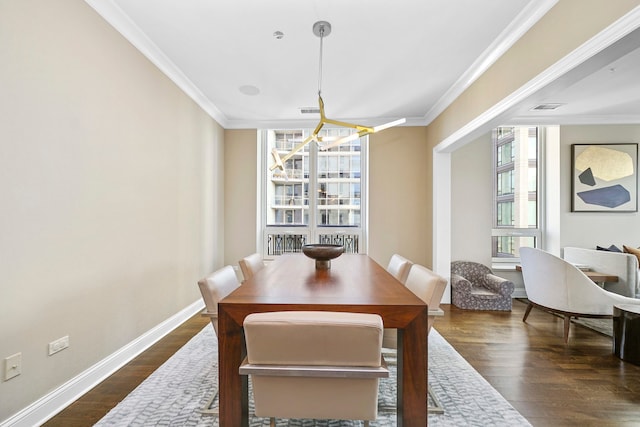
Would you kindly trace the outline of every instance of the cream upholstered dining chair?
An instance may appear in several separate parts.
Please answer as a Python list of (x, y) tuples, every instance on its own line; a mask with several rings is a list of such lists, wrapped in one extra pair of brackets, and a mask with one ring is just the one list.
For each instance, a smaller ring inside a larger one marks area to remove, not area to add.
[[(413, 263), (406, 258), (398, 254), (393, 254), (390, 259), (386, 270), (403, 284), (405, 284), (410, 270)], [(383, 347), (396, 348), (397, 334), (397, 330), (393, 328), (385, 328), (383, 334)]]
[(259, 253), (255, 253), (245, 257), (239, 261), (239, 264), (245, 281), (249, 279), (260, 270), (264, 267), (264, 263), (260, 254)]
[[(419, 264), (413, 264), (410, 269), (405, 285), (417, 296), (423, 300), (427, 305), (430, 311), (438, 309), (447, 284), (447, 280), (434, 272)], [(397, 330), (393, 329), (385, 329), (383, 343), (383, 347), (397, 349)], [(435, 405), (428, 408), (430, 413), (443, 413), (443, 408), (429, 386), (428, 392)], [(428, 322), (427, 335), (432, 327), (436, 316), (431, 313), (428, 317)]]
[[(418, 264), (413, 264), (410, 269), (405, 285), (408, 288), (417, 296), (427, 303), (429, 310), (432, 311), (438, 308), (446, 288), (447, 282), (444, 278), (423, 266)], [(397, 330), (386, 328), (383, 340), (383, 347), (388, 348), (397, 348)], [(435, 315), (428, 315), (428, 330), (429, 332), (435, 319)]]
[[(218, 334), (218, 302), (240, 286), (234, 270), (232, 266), (228, 265), (212, 273), (198, 281), (198, 285), (205, 304), (205, 308), (201, 315), (209, 317), (213, 326), (217, 340)], [(218, 386), (205, 407), (201, 412), (214, 415), (219, 412), (215, 409), (210, 409), (217, 396), (218, 392)]]
[(391, 274), (399, 281), (404, 284), (405, 283), (410, 270), (413, 263), (409, 259), (405, 258), (398, 254), (393, 254), (391, 257), (386, 270)]
[(389, 377), (381, 351), (383, 321), (378, 314), (313, 311), (284, 311), (251, 314), (246, 317), (243, 324), (246, 338), (247, 356), (240, 368), (240, 374), (251, 375), (256, 417), (270, 417), (271, 426), (275, 426), (275, 418), (365, 420), (365, 426), (377, 418), (378, 390), (379, 377)]
[(529, 303), (523, 318), (524, 323), (534, 307), (564, 316), (564, 343), (568, 342), (570, 322), (571, 317), (604, 318), (612, 318), (614, 304), (629, 304), (640, 305), (640, 299), (622, 296), (605, 290), (595, 283), (574, 265), (561, 258), (539, 249), (529, 248), (520, 248), (520, 255), (525, 289)]

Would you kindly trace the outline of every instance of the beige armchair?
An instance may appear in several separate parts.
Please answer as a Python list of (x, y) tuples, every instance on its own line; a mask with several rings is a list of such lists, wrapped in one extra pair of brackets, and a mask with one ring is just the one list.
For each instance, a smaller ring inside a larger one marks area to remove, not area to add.
[[(225, 266), (198, 281), (198, 285), (205, 304), (205, 308), (201, 315), (209, 317), (214, 329), (217, 340), (218, 332), (218, 302), (234, 290), (240, 286), (240, 284), (232, 266)], [(201, 412), (214, 415), (217, 414), (217, 410), (210, 409), (217, 396), (217, 391), (218, 387), (216, 385), (216, 390), (206, 406)]]
[(242, 258), (239, 262), (240, 267), (245, 281), (249, 279), (264, 267), (264, 263), (260, 254), (258, 252)]
[(614, 304), (631, 304), (640, 305), (640, 300), (619, 295), (605, 290), (596, 284), (574, 265), (550, 253), (535, 248), (521, 248), (520, 253), (524, 283), (529, 303), (523, 318), (524, 323), (533, 307), (559, 314), (564, 316), (564, 342), (567, 344), (571, 317), (604, 318), (612, 318)]
[(377, 418), (378, 388), (379, 377), (388, 377), (389, 372), (384, 365), (381, 349), (383, 323), (380, 315), (357, 313), (305, 311), (255, 313), (246, 317), (244, 322), (247, 356), (240, 368), (240, 374), (251, 375), (256, 417), (270, 417), (272, 427), (276, 418), (338, 419), (351, 420), (365, 420), (365, 425)]

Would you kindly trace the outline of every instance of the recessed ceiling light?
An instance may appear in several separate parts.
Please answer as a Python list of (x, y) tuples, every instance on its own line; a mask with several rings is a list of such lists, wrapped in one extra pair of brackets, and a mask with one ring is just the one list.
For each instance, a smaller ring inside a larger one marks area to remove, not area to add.
[(275, 31), (273, 34), (274, 37), (279, 40), (283, 38), (284, 37), (284, 33), (281, 31)]
[(259, 94), (260, 90), (256, 87), (252, 85), (244, 85), (239, 87), (239, 90), (242, 94), (250, 96), (254, 96)]
[(554, 110), (564, 105), (566, 105), (562, 103), (547, 103), (543, 104), (540, 104), (536, 106), (531, 109), (533, 111), (545, 111)]

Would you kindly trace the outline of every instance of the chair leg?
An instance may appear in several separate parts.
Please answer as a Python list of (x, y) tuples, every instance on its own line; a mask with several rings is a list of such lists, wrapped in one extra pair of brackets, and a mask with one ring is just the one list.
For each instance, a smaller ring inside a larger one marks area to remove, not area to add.
[(568, 341), (569, 331), (570, 326), (570, 322), (571, 316), (569, 315), (565, 315), (564, 318), (564, 339), (565, 345)]
[(369, 425), (370, 425), (368, 420), (364, 420), (364, 427), (369, 427)]
[(523, 322), (525, 322), (533, 307), (533, 304), (529, 303), (527, 307), (523, 318)]
[(275, 427), (276, 425), (275, 417), (271, 417), (270, 420), (270, 427)]
[(212, 397), (209, 399), (205, 407), (199, 412), (204, 415), (218, 416), (219, 414), (219, 409), (217, 408), (210, 408), (212, 407), (215, 400), (217, 399), (218, 395), (218, 390), (216, 390)]
[(428, 386), (428, 393), (429, 397), (433, 400), (434, 406), (428, 406), (428, 413), (438, 414), (442, 414), (444, 413), (444, 409), (436, 396), (430, 386)]

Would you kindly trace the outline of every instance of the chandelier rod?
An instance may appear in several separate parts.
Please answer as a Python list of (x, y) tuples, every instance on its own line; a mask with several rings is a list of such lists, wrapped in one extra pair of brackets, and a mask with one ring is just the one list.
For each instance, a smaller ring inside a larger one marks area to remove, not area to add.
[(323, 25), (319, 28), (320, 38), (320, 48), (319, 57), (318, 88), (318, 95), (321, 96), (322, 73), (323, 55), (323, 41), (325, 29)]
[[(329, 144), (319, 145), (319, 149), (325, 151), (336, 146), (385, 129), (405, 123), (404, 118), (373, 127), (360, 125), (327, 118), (324, 111), (324, 103), (321, 96), (323, 53), (323, 39), (330, 34), (332, 28), (330, 23), (326, 21), (319, 21), (314, 24), (312, 29), (314, 34), (320, 38), (319, 66), (318, 79), (318, 100), (320, 116), (320, 120), (312, 133), (284, 156), (280, 156), (277, 149), (273, 148), (271, 152), (275, 162), (270, 166), (270, 170), (280, 169), (284, 175), (285, 179), (289, 180), (285, 171), (284, 162), (286, 161), (305, 146), (313, 140), (317, 143), (326, 142)], [(335, 139), (319, 136), (319, 133), (326, 123), (337, 126), (351, 128), (357, 131), (348, 136)]]

